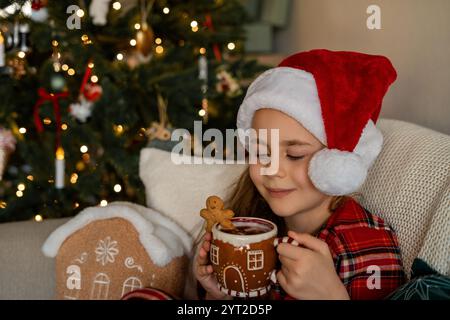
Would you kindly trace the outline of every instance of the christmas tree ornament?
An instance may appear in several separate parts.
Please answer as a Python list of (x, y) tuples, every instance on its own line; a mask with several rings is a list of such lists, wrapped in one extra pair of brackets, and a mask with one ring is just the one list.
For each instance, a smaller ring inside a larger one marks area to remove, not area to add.
[(229, 97), (234, 97), (238, 96), (243, 93), (242, 92), (241, 88), (238, 82), (237, 81), (228, 71), (224, 70), (221, 70), (217, 73), (216, 78), (217, 76), (216, 90), (217, 92), (225, 94)]
[(60, 74), (57, 73), (52, 75), (50, 80), (50, 84), (52, 91), (62, 91), (64, 88), (66, 84), (64, 77)]
[(167, 141), (171, 138), (171, 133), (166, 127), (168, 123), (167, 106), (167, 101), (162, 97), (159, 92), (157, 95), (157, 101), (159, 117), (159, 122), (152, 122), (151, 126), (146, 132), (147, 138), (148, 136), (149, 141), (156, 139), (163, 141)]
[(37, 11), (41, 9), (46, 7), (48, 4), (48, 0), (32, 0), (31, 2), (31, 6), (32, 10), (36, 10)]
[(11, 131), (0, 127), (0, 182), (2, 179), (3, 173), (8, 159), (11, 153), (13, 153), (16, 147), (16, 140), (13, 135)]
[[(204, 24), (213, 34), (215, 31), (215, 29), (213, 23), (212, 18), (210, 14), (207, 14), (205, 18), (205, 22)], [(221, 62), (222, 60), (222, 54), (218, 44), (216, 43), (214, 44), (213, 45), (213, 50), (215, 57), (218, 62)]]
[(56, 126), (56, 133), (55, 137), (56, 141), (56, 148), (60, 146), (61, 136), (61, 117), (60, 110), (59, 99), (64, 99), (69, 96), (69, 92), (53, 93), (48, 93), (45, 88), (38, 88), (38, 94), (39, 98), (34, 107), (33, 115), (34, 117), (34, 122), (38, 133), (43, 133), (44, 129), (43, 125), (39, 116), (39, 110), (42, 105), (46, 102), (52, 102)]
[(12, 34), (13, 39), (12, 43), (14, 48), (18, 47), (20, 42), (19, 33), (19, 21), (17, 19), (14, 21), (13, 30), (13, 36)]
[(92, 113), (93, 105), (93, 103), (85, 99), (82, 95), (77, 103), (72, 103), (69, 107), (69, 114), (77, 120), (81, 122), (82, 123), (86, 123), (87, 121), (90, 117)]
[(58, 189), (63, 189), (65, 184), (65, 161), (64, 156), (65, 158), (64, 149), (60, 146), (59, 146), (56, 151), (55, 166), (55, 188)]
[(103, 91), (101, 86), (95, 83), (91, 83), (90, 81), (92, 73), (93, 66), (93, 62), (89, 62), (85, 70), (85, 74), (84, 74), (82, 82), (80, 86), (80, 91), (79, 95), (84, 97), (87, 101), (91, 102), (95, 102), (100, 99)]
[(26, 53), (30, 51), (30, 49), (28, 45), (28, 41), (30, 29), (29, 25), (26, 23), (22, 23), (24, 24), (20, 24), (19, 30), (20, 34), (20, 51), (24, 52)]
[(137, 51), (141, 54), (144, 59), (148, 57), (152, 52), (154, 40), (154, 33), (152, 29), (147, 23), (143, 23), (140, 30), (138, 30), (136, 37), (136, 47)]
[(107, 24), (107, 17), (109, 10), (111, 0), (92, 0), (90, 5), (89, 8), (89, 14), (92, 19), (92, 23), (95, 25), (99, 26), (103, 26)]
[(152, 55), (154, 39), (154, 34), (153, 30), (147, 21), (150, 12), (152, 8), (155, 1), (151, 0), (146, 6), (145, 0), (140, 0), (140, 6), (141, 26), (136, 35), (136, 49), (138, 53), (138, 56), (143, 64), (151, 60)]
[(101, 98), (103, 91), (102, 87), (100, 85), (91, 83), (87, 83), (84, 88), (83, 92), (86, 99), (91, 102), (95, 102)]

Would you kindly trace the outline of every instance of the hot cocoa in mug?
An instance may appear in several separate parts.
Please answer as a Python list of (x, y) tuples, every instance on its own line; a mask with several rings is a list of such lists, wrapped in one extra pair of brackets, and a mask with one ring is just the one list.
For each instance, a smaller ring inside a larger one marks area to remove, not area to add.
[(270, 280), (271, 274), (275, 268), (277, 259), (277, 254), (275, 250), (274, 244), (277, 234), (277, 228), (275, 224), (265, 219), (249, 217), (237, 217), (231, 219), (236, 228), (231, 230), (226, 230), (222, 228), (220, 224), (215, 224), (212, 229), (212, 241), (210, 251), (210, 260), (220, 288), (222, 292), (235, 297), (245, 297), (249, 298), (262, 296), (268, 293), (270, 289)]

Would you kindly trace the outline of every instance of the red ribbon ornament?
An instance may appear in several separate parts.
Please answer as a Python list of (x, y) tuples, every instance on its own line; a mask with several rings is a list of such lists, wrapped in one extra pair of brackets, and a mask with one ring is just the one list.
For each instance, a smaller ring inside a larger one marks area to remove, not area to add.
[(96, 102), (101, 96), (102, 94), (102, 90), (91, 90), (94, 88), (91, 86), (95, 86), (99, 87), (99, 85), (95, 84), (91, 85), (90, 89), (88, 86), (89, 86), (88, 82), (91, 76), (92, 72), (92, 68), (88, 65), (86, 68), (85, 72), (80, 88), (80, 95), (84, 95), (88, 101)]
[[(222, 55), (218, 44), (216, 43), (214, 44), (213, 45), (213, 49), (215, 57), (218, 62), (221, 62), (222, 60)], [(206, 15), (205, 26), (213, 32), (215, 32), (215, 29), (213, 24), (211, 15), (209, 14)]]
[(70, 94), (68, 92), (54, 93), (48, 93), (45, 88), (39, 88), (38, 91), (39, 99), (34, 106), (34, 121), (38, 132), (41, 133), (45, 130), (39, 116), (39, 108), (46, 102), (52, 102), (55, 117), (56, 127), (56, 150), (60, 146), (61, 140), (60, 136), (61, 134), (61, 115), (60, 110), (59, 99), (63, 98), (67, 98)]

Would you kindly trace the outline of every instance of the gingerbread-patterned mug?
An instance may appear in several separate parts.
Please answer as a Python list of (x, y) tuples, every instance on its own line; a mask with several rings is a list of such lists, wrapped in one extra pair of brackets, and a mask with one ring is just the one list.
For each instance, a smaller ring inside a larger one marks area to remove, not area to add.
[(212, 228), (212, 239), (210, 251), (210, 260), (219, 285), (219, 289), (224, 293), (235, 297), (248, 298), (261, 297), (269, 292), (271, 285), (271, 276), (274, 272), (277, 260), (277, 254), (274, 246), (277, 241), (277, 226), (273, 223), (265, 219), (250, 217), (236, 217), (231, 219), (235, 227), (233, 230), (227, 230), (217, 223)]

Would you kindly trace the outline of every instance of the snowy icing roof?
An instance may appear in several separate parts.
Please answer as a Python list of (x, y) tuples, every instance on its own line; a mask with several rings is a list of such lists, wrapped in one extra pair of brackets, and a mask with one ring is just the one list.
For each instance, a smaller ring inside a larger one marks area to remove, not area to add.
[(72, 234), (86, 226), (93, 221), (115, 218), (122, 218), (130, 222), (138, 232), (140, 241), (153, 262), (158, 266), (162, 267), (169, 263), (172, 259), (181, 256), (185, 254), (189, 256), (192, 248), (192, 240), (186, 232), (174, 222), (160, 213), (152, 209), (135, 204), (126, 202), (113, 202), (104, 207), (90, 207), (85, 209), (72, 219), (55, 230), (47, 239), (42, 247), (43, 254), (49, 257), (55, 257), (64, 241)]

